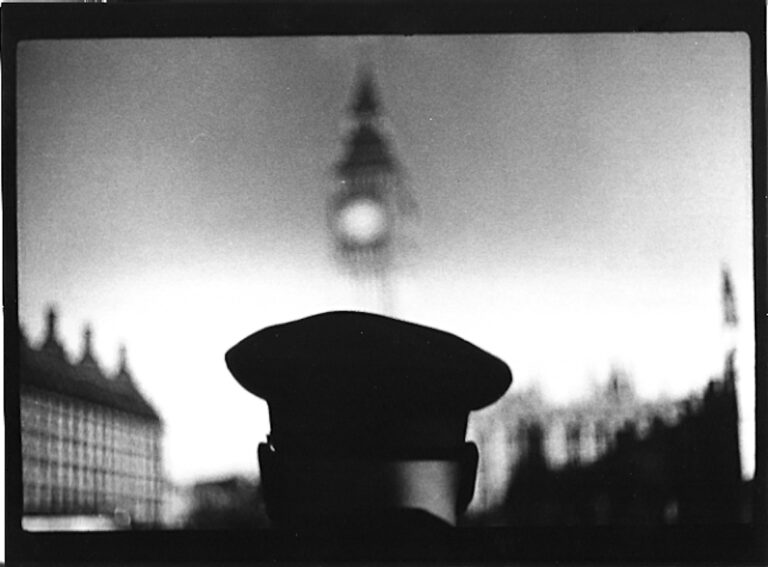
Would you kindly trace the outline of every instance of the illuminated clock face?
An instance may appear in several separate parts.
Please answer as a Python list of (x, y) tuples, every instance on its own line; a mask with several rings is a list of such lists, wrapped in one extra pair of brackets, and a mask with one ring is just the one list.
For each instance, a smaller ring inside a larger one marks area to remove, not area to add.
[(369, 198), (362, 198), (351, 201), (338, 211), (337, 227), (341, 234), (349, 241), (357, 245), (363, 246), (372, 244), (383, 238), (387, 230), (387, 218), (383, 205)]

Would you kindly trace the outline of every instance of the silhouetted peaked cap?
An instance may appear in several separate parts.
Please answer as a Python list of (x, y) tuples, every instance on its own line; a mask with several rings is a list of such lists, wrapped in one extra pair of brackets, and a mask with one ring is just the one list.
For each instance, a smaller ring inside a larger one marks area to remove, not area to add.
[(512, 380), (510, 369), (504, 362), (466, 341), (449, 333), (387, 317), (361, 312), (329, 312), (264, 329), (247, 337), (226, 353), (226, 363), (232, 374), (244, 388), (268, 402), (271, 426), (270, 441), (278, 450), (404, 456), (458, 448), (463, 444), (469, 411), (481, 408), (495, 401), (507, 390)]

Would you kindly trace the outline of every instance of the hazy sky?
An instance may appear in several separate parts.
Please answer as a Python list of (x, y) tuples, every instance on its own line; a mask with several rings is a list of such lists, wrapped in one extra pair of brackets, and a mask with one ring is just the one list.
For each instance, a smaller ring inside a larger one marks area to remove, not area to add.
[[(331, 167), (341, 154), (345, 112), (360, 59), (372, 60), (392, 139), (422, 213), (411, 235), (415, 244), (394, 279), (398, 317), (453, 331), (508, 361), (515, 376), (514, 390), (538, 384), (553, 401), (566, 402), (606, 379), (611, 366), (622, 366), (634, 377), (640, 396), (681, 396), (698, 389), (722, 370), (725, 348), (734, 340), (739, 347), (740, 393), (748, 448), (751, 452), (754, 374), (749, 85), (749, 43), (747, 35), (686, 33), (429, 37), (37, 41), (18, 46), (20, 317), (33, 341), (41, 338), (45, 305), (59, 306), (61, 330), (71, 354), (80, 354), (82, 325), (92, 323), (95, 347), (106, 369), (115, 368), (119, 343), (125, 342), (136, 381), (166, 419), (166, 468), (174, 481), (234, 471), (256, 472), (256, 447), (269, 428), (265, 404), (243, 391), (228, 374), (222, 356), (235, 342), (261, 327), (326, 310), (371, 307), (333, 263), (324, 204), (333, 186)], [(719, 273), (724, 261), (732, 270), (741, 325), (730, 338), (723, 333)]]

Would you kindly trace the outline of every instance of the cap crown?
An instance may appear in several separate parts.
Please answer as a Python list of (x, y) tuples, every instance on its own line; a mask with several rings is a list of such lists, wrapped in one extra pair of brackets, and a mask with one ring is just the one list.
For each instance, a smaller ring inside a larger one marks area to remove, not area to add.
[(511, 372), (505, 363), (463, 339), (442, 331), (374, 314), (358, 312), (330, 312), (267, 328), (251, 335), (230, 349), (225, 358), (230, 371), (242, 386), (269, 403), (273, 439), (292, 445), (316, 444), (320, 439), (335, 447), (365, 446), (392, 449), (458, 446), (463, 442), (468, 412), (486, 406), (500, 397), (512, 382)]

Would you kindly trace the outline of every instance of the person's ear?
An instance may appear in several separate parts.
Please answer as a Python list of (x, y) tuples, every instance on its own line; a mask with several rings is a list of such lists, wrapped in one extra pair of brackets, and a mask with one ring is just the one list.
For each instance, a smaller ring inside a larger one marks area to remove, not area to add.
[(460, 457), (460, 481), (457, 502), (457, 513), (460, 515), (464, 513), (472, 500), (474, 494), (479, 458), (479, 454), (477, 446), (471, 442), (467, 442), (462, 449), (462, 453)]
[(281, 500), (280, 493), (281, 489), (280, 479), (282, 475), (280, 469), (279, 457), (273, 449), (266, 443), (261, 443), (258, 447), (258, 458), (260, 470), (262, 490), (263, 497), (267, 514), (273, 523), (280, 523), (280, 508), (279, 504)]

